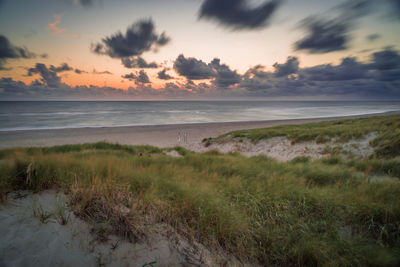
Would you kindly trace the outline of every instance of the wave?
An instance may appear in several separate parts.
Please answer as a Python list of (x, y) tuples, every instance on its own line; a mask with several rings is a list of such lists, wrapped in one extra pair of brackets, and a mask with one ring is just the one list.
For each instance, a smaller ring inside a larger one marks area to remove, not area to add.
[(391, 112), (395, 112), (400, 111), (400, 109), (388, 109), (384, 110), (370, 112), (358, 112), (338, 114), (331, 114), (315, 116), (307, 116), (307, 114), (303, 114), (295, 117), (291, 116), (284, 115), (267, 118), (262, 118), (256, 119), (248, 117), (247, 119), (231, 120), (203, 118), (189, 118), (177, 120), (175, 121), (173, 120), (161, 122), (160, 121), (151, 123), (139, 123), (141, 122), (135, 123), (121, 124), (115, 123), (99, 125), (92, 125), (88, 124), (84, 125), (78, 125), (52, 126), (38, 126), (16, 127), (8, 127), (0, 128), (0, 132), (18, 131), (41, 130), (54, 130), (71, 129), (94, 128), (102, 128), (121, 127), (144, 126), (169, 125), (187, 124), (210, 123), (238, 122), (259, 121), (266, 121), (298, 119), (328, 118), (331, 117), (354, 116), (373, 114), (379, 114)]

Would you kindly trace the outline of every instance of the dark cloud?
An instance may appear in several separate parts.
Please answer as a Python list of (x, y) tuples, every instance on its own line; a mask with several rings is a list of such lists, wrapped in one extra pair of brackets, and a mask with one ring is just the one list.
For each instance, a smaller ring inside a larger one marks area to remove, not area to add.
[(344, 58), (340, 64), (336, 66), (332, 66), (331, 64), (324, 65), (320, 65), (303, 69), (302, 74), (305, 75), (308, 80), (317, 81), (334, 81), (362, 79), (367, 77), (367, 73), (368, 69), (366, 65), (357, 61), (355, 58), (347, 57), (349, 58)]
[(282, 64), (275, 63), (273, 66), (275, 69), (275, 76), (279, 77), (286, 76), (293, 74), (298, 72), (299, 68), (299, 62), (297, 58), (295, 57), (288, 57), (287, 62)]
[(399, 53), (391, 48), (385, 48), (387, 49), (377, 52), (373, 53), (372, 58), (373, 64), (372, 62), (371, 66), (373, 69), (382, 70), (391, 70), (400, 68), (400, 57)]
[(136, 57), (132, 58), (126, 57), (121, 59), (122, 64), (127, 68), (158, 68), (158, 64), (155, 62), (148, 63), (141, 57)]
[(276, 0), (267, 0), (262, 4), (256, 7), (251, 7), (247, 0), (205, 0), (200, 9), (199, 17), (201, 18), (213, 20), (220, 24), (235, 30), (246, 29), (256, 29), (264, 27), (268, 24), (272, 16), (276, 11), (282, 1)]
[(127, 79), (131, 81), (135, 81), (136, 84), (146, 84), (151, 83), (147, 74), (145, 71), (142, 70), (136, 73), (137, 74), (132, 73), (121, 76), (122, 78)]
[[(37, 85), (45, 85), (49, 87), (50, 88), (59, 88), (66, 85), (61, 82), (61, 77), (58, 76), (58, 73), (69, 71), (73, 71), (78, 74), (87, 73), (87, 72), (79, 69), (75, 69), (67, 64), (68, 63), (63, 63), (59, 65), (61, 66), (55, 67), (54, 65), (50, 65), (49, 67), (42, 63), (36, 63), (35, 67), (29, 68), (27, 70), (27, 76), (32, 76), (36, 74), (40, 74), (40, 80), (36, 80), (33, 82)], [(94, 69), (95, 74), (99, 74), (101, 73), (97, 73)]]
[(122, 78), (130, 80), (135, 80), (137, 76), (135, 74), (131, 73), (129, 74), (128, 74), (121, 76)]
[(348, 32), (349, 30), (349, 25), (345, 22), (337, 19), (331, 20), (326, 20), (314, 18), (309, 18), (304, 21), (303, 27), (307, 29), (307, 33), (304, 38), (295, 43), (295, 50), (304, 50), (310, 53), (325, 53), (334, 51), (338, 51), (347, 49), (347, 45), (349, 38)]
[(78, 0), (79, 3), (83, 6), (88, 7), (93, 5), (93, 1), (91, 0)]
[(273, 78), (273, 74), (265, 71), (265, 67), (261, 65), (257, 65), (253, 67), (252, 67), (243, 75), (243, 79), (241, 83), (240, 82), (240, 87), (248, 91), (249, 92), (261, 92), (271, 87), (270, 82)]
[(83, 70), (77, 69), (76, 69), (73, 71), (77, 74), (88, 73), (88, 72)]
[(174, 68), (178, 74), (190, 80), (212, 79), (213, 84), (220, 88), (225, 88), (237, 84), (241, 81), (241, 77), (236, 71), (232, 71), (228, 65), (219, 63), (221, 59), (215, 58), (208, 64), (202, 61), (195, 58), (185, 58), (184, 55), (179, 55), (174, 64)]
[(375, 52), (372, 56), (372, 62), (370, 65), (370, 69), (372, 69), (375, 75), (376, 79), (383, 81), (396, 81), (400, 80), (400, 57), (399, 53), (391, 48), (387, 48), (383, 51)]
[(167, 69), (164, 69), (159, 72), (158, 73), (158, 78), (163, 80), (167, 80), (175, 78), (166, 73)]
[(237, 84), (241, 81), (241, 77), (236, 71), (232, 71), (226, 64), (222, 64), (220, 63), (220, 59), (216, 58), (208, 65), (213, 68), (216, 74), (215, 75), (215, 80), (213, 80), (213, 82), (216, 86), (224, 88)]
[(384, 98), (388, 99), (395, 98), (400, 98), (400, 57), (399, 53), (391, 48), (386, 49), (372, 54), (370, 62), (360, 62), (356, 58), (348, 57), (343, 59), (341, 63), (337, 65), (327, 64), (304, 68), (299, 68), (296, 75), (277, 75), (279, 69), (275, 67), (275, 72), (267, 72), (264, 67), (259, 65), (249, 69), (243, 76), (243, 80), (238, 86), (246, 91), (245, 96), (296, 96), (294, 97), (302, 96), (349, 97)]
[(36, 63), (35, 67), (31, 68), (28, 69), (28, 71), (27, 75), (29, 76), (33, 76), (34, 74), (38, 74), (41, 76), (40, 83), (43, 84), (47, 85), (47, 86), (56, 88), (61, 86), (61, 79), (57, 74), (57, 72), (48, 68), (45, 64), (41, 63)]
[(365, 16), (369, 14), (373, 11), (373, 5), (376, 0), (348, 0), (338, 6), (339, 12), (341, 13), (339, 17), (343, 20), (352, 20)]
[[(312, 54), (325, 53), (344, 50), (348, 49), (348, 44), (351, 39), (351, 31), (355, 26), (356, 20), (370, 13), (372, 8), (371, 7), (373, 0), (349, 0), (336, 7), (340, 14), (331, 19), (323, 18), (322, 15), (318, 16), (312, 16), (307, 18), (301, 22), (300, 27), (306, 30), (306, 35), (301, 39), (295, 43), (295, 50), (302, 50)], [(328, 15), (324, 14), (324, 18)]]
[[(28, 75), (40, 75), (40, 79), (36, 80), (29, 85), (6, 78), (0, 79), (0, 99), (10, 99), (35, 98), (43, 99), (52, 98), (65, 99), (71, 97), (77, 99), (103, 99), (156, 98), (182, 98), (199, 97), (203, 98), (246, 97), (250, 98), (271, 97), (283, 98), (288, 97), (302, 97), (311, 98), (315, 97), (329, 99), (335, 98), (350, 99), (400, 99), (400, 56), (399, 51), (389, 47), (383, 50), (373, 53), (367, 62), (363, 62), (351, 57), (344, 58), (339, 64), (327, 64), (301, 68), (297, 58), (289, 57), (286, 62), (274, 64), (274, 69), (268, 72), (262, 64), (252, 67), (242, 75), (232, 71), (230, 67), (216, 59), (208, 64), (200, 60), (182, 57), (186, 60), (197, 62), (193, 65), (201, 65), (200, 69), (207, 68), (212, 70), (208, 76), (210, 81), (199, 83), (189, 78), (182, 82), (178, 79), (173, 83), (167, 82), (164, 88), (152, 88), (149, 78), (144, 71), (135, 72), (122, 76), (134, 82), (134, 87), (124, 90), (107, 87), (85, 86), (72, 87), (62, 83), (58, 73), (43, 64), (38, 63), (35, 67), (28, 70)], [(193, 75), (194, 78), (200, 75)]]
[(154, 22), (150, 19), (145, 20), (141, 20), (133, 24), (127, 29), (125, 34), (119, 32), (109, 37), (104, 38), (100, 43), (92, 45), (92, 52), (103, 55), (107, 55), (113, 58), (123, 58), (142, 55), (145, 52), (158, 48), (167, 44), (171, 39), (164, 33), (158, 34), (155, 29)]
[(208, 64), (202, 61), (195, 58), (185, 58), (184, 55), (179, 55), (174, 64), (174, 68), (179, 75), (184, 76), (188, 80), (188, 84), (185, 86), (190, 86), (191, 80), (211, 79), (212, 84), (221, 89), (230, 87), (235, 85), (241, 82), (242, 77), (235, 71), (231, 70), (229, 66), (225, 64), (221, 64), (220, 59), (215, 58)]
[(142, 69), (139, 73), (139, 75), (138, 75), (136, 80), (137, 82), (145, 84), (146, 83), (150, 83), (150, 81), (148, 76)]
[(49, 69), (54, 72), (58, 73), (59, 72), (70, 71), (74, 69), (66, 63), (62, 63), (59, 67), (54, 67), (56, 66), (51, 65)]
[(390, 9), (393, 16), (397, 18), (398, 19), (400, 19), (400, 0), (388, 0), (391, 5), (391, 9)]
[(19, 47), (12, 45), (6, 37), (2, 35), (0, 35), (0, 70), (5, 69), (4, 65), (8, 59), (12, 59), (25, 58), (25, 59), (34, 58), (37, 56), (35, 53), (29, 51), (27, 48), (23, 47)]
[(215, 77), (215, 72), (213, 68), (204, 62), (200, 60), (198, 60), (194, 58), (185, 58), (182, 54), (177, 57), (174, 63), (174, 68), (178, 74), (185, 77), (190, 80), (210, 79), (211, 78)]
[(376, 33), (375, 34), (371, 34), (366, 37), (367, 40), (370, 41), (374, 41), (381, 38), (381, 35)]
[(112, 75), (112, 72), (106, 70), (104, 71), (98, 71), (95, 69), (93, 69), (92, 74), (101, 75), (105, 74), (110, 75)]

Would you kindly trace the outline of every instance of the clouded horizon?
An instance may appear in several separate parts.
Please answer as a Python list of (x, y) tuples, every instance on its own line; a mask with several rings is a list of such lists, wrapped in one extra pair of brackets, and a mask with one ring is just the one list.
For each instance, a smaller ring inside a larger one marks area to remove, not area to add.
[(144, 0), (42, 0), (34, 1), (12, 0), (0, 0), (0, 100), (74, 100), (219, 99), (319, 99), (383, 100), (400, 98), (400, 0), (348, 0), (340, 1), (318, 0)]

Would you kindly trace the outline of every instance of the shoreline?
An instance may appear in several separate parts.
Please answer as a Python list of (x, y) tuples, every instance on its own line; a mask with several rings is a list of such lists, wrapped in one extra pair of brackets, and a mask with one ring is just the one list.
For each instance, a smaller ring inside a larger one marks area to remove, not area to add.
[[(0, 131), (0, 148), (50, 146), (58, 145), (84, 143), (90, 143), (102, 141), (131, 145), (151, 145), (159, 147), (170, 147), (178, 145), (191, 149), (194, 146), (198, 146), (201, 141), (205, 138), (218, 136), (227, 132), (238, 130), (261, 128), (276, 126), (287, 124), (297, 124), (345, 119), (358, 118), (399, 114), (400, 111), (392, 111), (388, 112), (358, 115), (327, 117), (296, 119), (273, 120), (253, 121), (223, 122), (194, 123), (182, 124), (147, 125), (137, 126), (97, 127), (50, 129), (28, 130)], [(183, 132), (187, 132), (188, 136), (188, 143), (178, 142), (178, 132), (180, 132), (182, 137)]]

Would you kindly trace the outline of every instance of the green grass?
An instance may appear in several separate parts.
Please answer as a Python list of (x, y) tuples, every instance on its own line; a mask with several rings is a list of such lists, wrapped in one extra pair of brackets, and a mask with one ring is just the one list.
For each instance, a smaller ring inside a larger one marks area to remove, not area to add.
[(400, 156), (400, 115), (393, 115), (391, 116), (380, 116), (355, 119), (351, 119), (323, 122), (310, 123), (298, 125), (285, 125), (273, 127), (257, 129), (233, 131), (222, 135), (216, 138), (208, 138), (203, 140), (204, 145), (208, 146), (215, 142), (221, 142), (234, 140), (239, 142), (245, 139), (249, 140), (254, 143), (269, 138), (281, 136), (287, 137), (293, 143), (308, 141), (315, 141), (318, 143), (324, 143), (335, 138), (338, 143), (342, 143), (354, 139), (358, 139), (370, 133), (376, 133), (377, 136), (371, 143), (375, 149), (375, 157), (386, 158)]
[(101, 143), (45, 148), (11, 149), (1, 152), (0, 173), (0, 196), (16, 190), (38, 191), (56, 187), (67, 192), (70, 206), (80, 217), (92, 223), (94, 231), (105, 240), (110, 232), (134, 241), (144, 238), (151, 230), (151, 226), (158, 223), (167, 223), (179, 232), (204, 244), (211, 250), (221, 248), (243, 261), (266, 265), (303, 266), (307, 265), (342, 266), (399, 266), (400, 260), (400, 182), (395, 180), (368, 182), (368, 176), (376, 174), (384, 174), (400, 178), (400, 159), (346, 160), (336, 156), (316, 161), (303, 157), (284, 163), (262, 156), (248, 158), (235, 154), (224, 155), (214, 151), (202, 155), (175, 148), (183, 157), (175, 158), (159, 154), (160, 149), (146, 146), (129, 146)]

